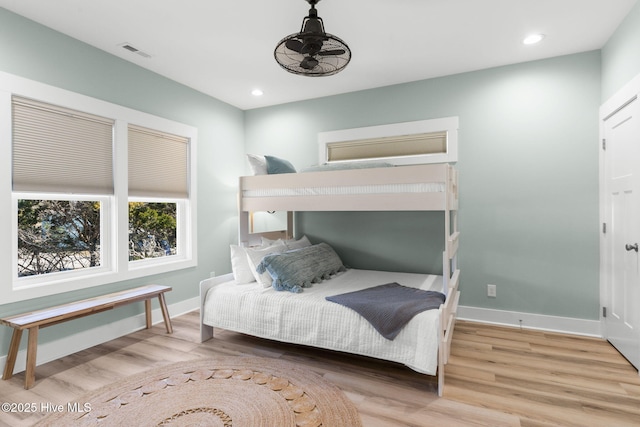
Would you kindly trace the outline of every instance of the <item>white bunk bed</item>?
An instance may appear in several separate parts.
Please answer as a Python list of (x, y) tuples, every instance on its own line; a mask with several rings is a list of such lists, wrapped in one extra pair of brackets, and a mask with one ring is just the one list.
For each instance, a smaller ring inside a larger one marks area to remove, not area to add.
[[(213, 338), (213, 328), (218, 327), (270, 339), (359, 354), (402, 363), (419, 372), (438, 376), (438, 395), (442, 395), (444, 384), (444, 367), (448, 360), (460, 293), (458, 289), (460, 271), (457, 267), (458, 232), (457, 225), (458, 190), (456, 170), (448, 163), (381, 168), (341, 170), (288, 174), (248, 176), (239, 178), (239, 243), (248, 247), (260, 243), (262, 237), (291, 239), (293, 235), (293, 211), (443, 211), (445, 216), (443, 263), (443, 276), (351, 270), (297, 294), (277, 291), (250, 284), (240, 285), (234, 283), (233, 274), (203, 280), (200, 284), (201, 306), (201, 340)], [(373, 277), (383, 283), (394, 281), (427, 290), (437, 290), (445, 294), (447, 300), (436, 310), (429, 310), (416, 315), (393, 341), (386, 340), (356, 313), (344, 307), (324, 300), (325, 296), (372, 286)], [(287, 211), (287, 230), (268, 233), (252, 233), (251, 213), (261, 211)], [(292, 332), (288, 325), (301, 322), (301, 316), (315, 332)], [(350, 330), (348, 339), (330, 339), (336, 323), (343, 326), (340, 335)], [(333, 316), (339, 319), (319, 323), (323, 316)], [(254, 315), (258, 317), (246, 325), (245, 319)]]

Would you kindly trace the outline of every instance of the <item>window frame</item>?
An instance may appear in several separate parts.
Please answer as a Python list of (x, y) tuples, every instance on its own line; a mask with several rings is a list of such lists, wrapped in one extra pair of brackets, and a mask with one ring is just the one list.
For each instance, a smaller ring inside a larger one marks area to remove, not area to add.
[[(323, 132), (318, 134), (318, 150), (319, 164), (357, 162), (385, 162), (397, 165), (424, 164), (433, 163), (453, 163), (458, 161), (458, 128), (459, 120), (457, 116), (391, 124)], [(446, 153), (441, 153), (368, 158), (348, 160), (338, 160), (330, 161), (328, 146), (334, 143), (401, 136), (433, 133), (446, 131)]]
[(46, 277), (46, 282), (56, 282), (68, 280), (69, 277), (79, 280), (88, 276), (107, 273), (112, 267), (111, 253), (107, 249), (113, 245), (112, 239), (111, 222), (106, 220), (111, 216), (109, 212), (112, 208), (112, 197), (108, 196), (84, 195), (53, 193), (34, 193), (14, 192), (12, 195), (12, 222), (17, 225), (18, 209), (18, 201), (23, 199), (36, 200), (55, 200), (78, 201), (98, 201), (101, 203), (100, 210), (100, 251), (101, 257), (100, 262), (100, 266), (87, 269), (81, 269), (69, 271), (48, 273), (45, 275), (36, 275), (32, 276), (18, 277), (18, 251), (13, 249), (18, 247), (17, 228), (12, 237), (12, 243), (13, 272), (11, 276), (15, 278), (14, 288), (20, 289), (41, 286), (44, 278)]
[[(176, 255), (138, 260), (128, 261), (130, 269), (134, 270), (165, 263), (170, 262), (177, 257), (179, 257), (183, 254), (188, 253), (190, 248), (186, 244), (187, 240), (185, 237), (188, 233), (187, 221), (182, 219), (189, 216), (189, 209), (188, 202), (184, 199), (155, 198), (147, 197), (129, 197), (127, 202), (169, 203), (176, 203)], [(128, 237), (126, 242), (129, 243)]]
[[(0, 233), (11, 236), (0, 248), (0, 305), (168, 272), (197, 266), (197, 193), (196, 176), (197, 129), (191, 126), (66, 90), (6, 73), (0, 71), (0, 140), (12, 141), (11, 98), (15, 95), (114, 119), (114, 149), (113, 156), (114, 195), (105, 197), (108, 213), (101, 210), (103, 231), (110, 235), (100, 237), (110, 239), (110, 247), (101, 248), (103, 257), (108, 260), (108, 266), (101, 266), (91, 271), (79, 270), (43, 275), (29, 281), (29, 286), (19, 283), (17, 275), (17, 196), (26, 194), (12, 192), (12, 143), (0, 145)], [(183, 136), (189, 139), (188, 165), (189, 169), (189, 198), (182, 201), (181, 215), (178, 227), (182, 229), (184, 239), (176, 256), (158, 258), (151, 262), (132, 265), (128, 258), (128, 171), (127, 128), (129, 123), (172, 134)], [(99, 195), (62, 195), (54, 193), (35, 193), (29, 193), (29, 198), (86, 197), (93, 200), (98, 199)]]

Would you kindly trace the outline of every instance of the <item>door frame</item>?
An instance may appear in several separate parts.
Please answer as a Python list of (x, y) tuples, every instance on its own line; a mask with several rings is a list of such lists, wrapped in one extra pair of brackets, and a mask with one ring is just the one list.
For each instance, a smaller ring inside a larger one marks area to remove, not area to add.
[(604, 166), (605, 158), (603, 146), (604, 134), (604, 124), (605, 120), (623, 108), (631, 102), (637, 97), (640, 101), (640, 74), (639, 74), (625, 85), (604, 103), (601, 106), (599, 110), (599, 138), (598, 142), (599, 162), (599, 244), (600, 253), (599, 257), (600, 263), (600, 311), (599, 316), (602, 335), (606, 339), (608, 336), (605, 319), (603, 315), (603, 307), (605, 307), (608, 300), (608, 296), (606, 284), (608, 279), (606, 276), (606, 259), (605, 236), (603, 232), (603, 224), (605, 223), (607, 206), (605, 206), (606, 197), (605, 190), (605, 171)]

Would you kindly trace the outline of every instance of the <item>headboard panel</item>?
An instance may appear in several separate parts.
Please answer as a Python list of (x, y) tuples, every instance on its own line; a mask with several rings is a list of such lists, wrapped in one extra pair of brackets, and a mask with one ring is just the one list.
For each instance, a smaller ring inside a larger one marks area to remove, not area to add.
[(292, 239), (294, 234), (293, 229), (293, 212), (287, 212), (287, 230), (276, 230), (260, 232), (254, 232), (253, 227), (253, 223), (251, 219), (251, 213), (244, 211), (239, 211), (239, 235), (238, 237), (239, 245), (247, 247), (260, 245), (262, 236), (271, 240), (286, 239)]

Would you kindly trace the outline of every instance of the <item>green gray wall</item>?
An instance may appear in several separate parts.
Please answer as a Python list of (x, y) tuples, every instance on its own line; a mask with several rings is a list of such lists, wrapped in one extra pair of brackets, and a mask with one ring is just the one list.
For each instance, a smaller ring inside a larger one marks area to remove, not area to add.
[(640, 73), (640, 3), (637, 3), (612, 36), (602, 50), (602, 95), (601, 99), (603, 103), (613, 95), (622, 87)]
[[(36, 309), (54, 304), (110, 292), (142, 284), (153, 282), (172, 286), (174, 290), (166, 295), (169, 304), (198, 297), (198, 282), (209, 276), (210, 272), (226, 273), (230, 271), (228, 244), (237, 241), (237, 224), (236, 201), (237, 177), (244, 172), (244, 146), (243, 111), (101, 51), (0, 8), (0, 71), (6, 72), (194, 126), (198, 128), (198, 267), (146, 278), (96, 287), (80, 291), (12, 304), (0, 305), (0, 316)], [(143, 309), (132, 304), (114, 311), (43, 329), (38, 340), (42, 343), (137, 314)], [(6, 354), (10, 339), (10, 328), (0, 327), (0, 355)], [(4, 256), (10, 256), (10, 240), (5, 239), (0, 253)], [(5, 145), (11, 141), (0, 141)]]
[[(195, 126), (199, 130), (198, 163), (198, 241), (199, 263), (197, 268), (50, 297), (0, 306), (1, 316), (152, 282), (174, 286), (168, 297), (169, 304), (197, 297), (197, 283), (211, 272), (230, 272), (228, 244), (236, 241), (236, 179), (247, 170), (243, 154), (247, 152), (272, 154), (290, 159), (298, 168), (317, 163), (317, 132), (457, 115), (460, 119), (461, 239), (460, 259), (464, 305), (590, 319), (598, 319), (598, 214), (597, 117), (600, 100), (606, 99), (640, 71), (640, 4), (636, 6), (601, 52), (597, 51), (348, 94), (244, 112), (0, 8), (0, 70)], [(367, 213), (365, 222), (348, 213), (310, 214), (299, 218), (299, 229), (315, 239), (327, 237), (343, 251), (349, 265), (436, 272), (440, 267), (438, 242), (441, 218), (435, 215)], [(131, 306), (43, 330), (39, 341), (45, 342), (139, 313), (139, 308)], [(10, 331), (0, 327), (0, 355), (7, 353)], [(498, 285), (497, 299), (486, 298), (486, 283)], [(10, 247), (0, 249), (6, 257)]]
[[(599, 303), (598, 262), (598, 109), (600, 102), (600, 51), (580, 54), (457, 75), (249, 111), (244, 116), (247, 152), (285, 157), (299, 169), (317, 163), (317, 133), (325, 131), (459, 115), (460, 228), (461, 232), (459, 259), (461, 271), (462, 305), (586, 319), (597, 319)], [(370, 220), (347, 213), (313, 213), (299, 217), (298, 232), (332, 243), (351, 266), (364, 268), (382, 264), (387, 270), (395, 264), (412, 271), (438, 272), (442, 257), (438, 251), (426, 251), (422, 239), (442, 241), (442, 233), (437, 227), (429, 232), (419, 213), (393, 214), (373, 213)], [(486, 284), (496, 284), (498, 297), (494, 299), (486, 296)]]

